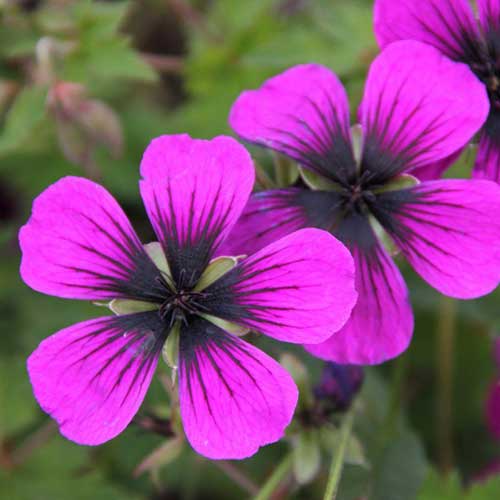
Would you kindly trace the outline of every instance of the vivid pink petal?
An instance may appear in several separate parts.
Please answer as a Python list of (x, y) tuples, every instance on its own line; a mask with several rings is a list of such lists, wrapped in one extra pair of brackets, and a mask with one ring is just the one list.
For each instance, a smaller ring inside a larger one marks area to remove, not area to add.
[(186, 435), (191, 445), (198, 453), (213, 459), (241, 459), (251, 456), (262, 446), (279, 440), (284, 434), (284, 430), (291, 421), (298, 398), (298, 390), (290, 375), (275, 361), (253, 346), (228, 334), (214, 325), (201, 319), (184, 329), (181, 335), (179, 377), (179, 393), (181, 416)]
[(374, 24), (375, 34), (379, 45), (383, 48), (391, 43), (401, 40), (417, 40), (432, 45), (454, 60), (469, 60), (476, 56), (479, 37), (479, 33), (470, 4), (467, 0), (376, 0), (374, 10)]
[(207, 295), (215, 297), (217, 302), (210, 306), (213, 315), (242, 324), (279, 340), (298, 343), (323, 341), (345, 324), (355, 303), (357, 294), (354, 288), (354, 265), (352, 257), (346, 247), (332, 235), (322, 230), (311, 228), (297, 231), (273, 243), (247, 258), (206, 289)]
[(347, 98), (344, 88), (334, 73), (327, 68), (316, 64), (306, 64), (293, 67), (267, 81), (258, 89), (243, 92), (233, 105), (229, 119), (231, 127), (243, 138), (254, 143), (277, 150), (298, 161), (303, 165), (327, 177), (334, 177), (355, 169), (355, 165), (350, 143), (349, 110)]
[(483, 31), (486, 33), (498, 31), (500, 27), (500, 2), (497, 0), (477, 0), (479, 15), (480, 20)]
[(485, 87), (465, 64), (453, 62), (432, 47), (416, 41), (403, 41), (391, 44), (376, 59), (370, 68), (360, 113), (365, 138), (362, 168), (385, 178), (410, 169), (424, 166), (448, 157), (463, 147), (482, 126), (488, 115), (489, 103)]
[(473, 177), (477, 179), (488, 179), (500, 183), (500, 136), (498, 136), (498, 131), (492, 130), (493, 134), (497, 133), (497, 136), (493, 135), (486, 129), (481, 134), (476, 160), (473, 171)]
[(433, 163), (412, 170), (411, 174), (421, 181), (430, 180), (436, 180), (441, 178), (444, 174), (459, 158), (464, 150), (459, 150), (448, 157)]
[(500, 440), (500, 380), (495, 380), (491, 386), (488, 395), (486, 403), (486, 420), (488, 428), (490, 432), (495, 439)]
[(392, 212), (393, 220), (387, 227), (403, 253), (418, 273), (430, 284), (442, 293), (454, 297), (466, 299), (478, 297), (492, 291), (500, 282), (500, 220), (498, 216), (500, 212), (500, 186), (490, 181), (470, 180), (440, 180), (425, 182), (409, 190), (384, 194), (384, 203)]
[(252, 254), (293, 231), (306, 227), (330, 228), (337, 217), (337, 213), (342, 201), (337, 192), (315, 191), (299, 188), (289, 188), (258, 192), (251, 197), (242, 215), (228, 237), (219, 253), (223, 255), (248, 255)]
[(413, 315), (406, 285), (397, 267), (384, 249), (377, 243), (369, 249), (353, 248), (356, 271), (356, 286), (359, 296), (350, 318), (343, 328), (322, 343), (313, 345), (309, 344), (305, 346), (310, 353), (322, 359), (344, 364), (357, 364), (368, 365), (381, 363), (402, 353), (410, 343), (414, 326)]
[[(141, 192), (147, 211), (157, 235), (165, 250), (176, 283), (183, 280), (188, 287), (196, 282), (210, 260), (240, 215), (251, 193), (254, 181), (254, 167), (250, 156), (243, 146), (230, 137), (221, 136), (209, 141), (192, 139), (186, 134), (159, 137), (153, 140), (146, 150), (141, 163)], [(186, 267), (191, 271), (190, 277), (180, 277)]]
[(76, 324), (62, 330), (43, 341), (30, 357), (27, 364), (35, 396), (43, 410), (57, 421), (64, 436), (80, 444), (97, 445), (113, 438), (125, 429), (136, 413), (143, 400), (150, 383), (163, 344), (161, 325), (157, 314), (152, 312), (121, 316), (102, 317)]
[(147, 298), (150, 291), (142, 284), (153, 282), (158, 271), (145, 252), (128, 219), (114, 198), (101, 186), (84, 178), (66, 177), (53, 184), (34, 200), (31, 218), (21, 229), (19, 237), (22, 253), (21, 276), (28, 285), (37, 291), (62, 297), (82, 299), (100, 299), (120, 297)]

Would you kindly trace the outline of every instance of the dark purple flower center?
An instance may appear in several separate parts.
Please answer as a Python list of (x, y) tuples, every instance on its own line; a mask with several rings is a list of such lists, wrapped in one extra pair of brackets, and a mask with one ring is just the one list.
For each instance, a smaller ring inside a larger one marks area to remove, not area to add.
[(188, 288), (181, 288), (175, 285), (163, 275), (158, 277), (158, 282), (164, 290), (163, 299), (159, 308), (159, 314), (161, 319), (170, 327), (178, 320), (182, 321), (183, 323), (187, 324), (190, 317), (208, 311), (207, 307), (203, 305), (202, 301), (207, 298), (207, 293), (193, 290)]

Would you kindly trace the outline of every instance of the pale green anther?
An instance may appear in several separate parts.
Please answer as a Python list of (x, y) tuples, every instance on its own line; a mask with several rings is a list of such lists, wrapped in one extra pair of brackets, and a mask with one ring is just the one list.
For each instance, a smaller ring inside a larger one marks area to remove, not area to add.
[(309, 170), (301, 167), (299, 167), (300, 174), (304, 182), (310, 189), (315, 190), (330, 191), (334, 191), (339, 189), (337, 185), (328, 179)]
[(287, 187), (295, 183), (298, 178), (299, 174), (298, 166), (291, 160), (283, 155), (274, 151), (272, 151), (274, 169), (275, 173), (276, 184), (280, 187)]
[(111, 311), (117, 315), (131, 314), (136, 313), (150, 311), (158, 309), (159, 305), (149, 302), (140, 301), (125, 299), (112, 299), (107, 305)]
[(144, 247), (146, 252), (158, 269), (168, 277), (171, 277), (171, 273), (168, 262), (161, 246), (160, 242), (152, 242), (144, 245)]
[(162, 356), (167, 365), (174, 370), (173, 376), (175, 379), (175, 372), (178, 368), (179, 350), (180, 329), (181, 325), (179, 321), (176, 321), (173, 326), (169, 333), (166, 341), (162, 349)]
[(395, 255), (399, 253), (399, 249), (396, 245), (393, 240), (390, 236), (377, 220), (376, 218), (370, 215), (369, 220), (371, 226), (379, 240), (382, 244), (384, 248), (388, 251), (390, 255)]
[(358, 167), (361, 165), (362, 154), (363, 144), (363, 136), (362, 129), (361, 125), (357, 124), (351, 127), (351, 131), (352, 145), (355, 162)]
[(200, 314), (200, 316), (227, 332), (232, 334), (236, 336), (242, 336), (248, 333), (251, 330), (248, 328), (211, 315), (205, 314)]
[(212, 260), (207, 267), (200, 278), (193, 291), (198, 292), (204, 290), (208, 286), (230, 270), (237, 264), (238, 260), (236, 257), (227, 257), (223, 256)]
[(413, 187), (419, 184), (421, 182), (417, 178), (409, 174), (401, 174), (396, 177), (386, 184), (381, 188), (373, 191), (376, 193), (380, 193), (384, 192), (401, 190)]

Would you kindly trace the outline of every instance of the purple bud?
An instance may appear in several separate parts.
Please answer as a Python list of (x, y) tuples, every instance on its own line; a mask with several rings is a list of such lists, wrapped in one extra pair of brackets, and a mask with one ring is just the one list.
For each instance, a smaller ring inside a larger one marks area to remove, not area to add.
[(328, 362), (324, 366), (320, 383), (314, 389), (315, 397), (328, 403), (336, 410), (344, 410), (349, 407), (353, 399), (360, 389), (364, 378), (364, 371), (361, 366), (353, 365), (344, 365)]

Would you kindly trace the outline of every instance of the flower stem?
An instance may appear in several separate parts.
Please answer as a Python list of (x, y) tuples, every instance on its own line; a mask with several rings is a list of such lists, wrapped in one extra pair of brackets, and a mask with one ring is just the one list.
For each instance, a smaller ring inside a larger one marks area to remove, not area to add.
[(254, 500), (265, 500), (269, 499), (281, 482), (286, 476), (291, 468), (292, 462), (292, 454), (288, 454), (276, 468), (272, 474), (266, 482)]
[(340, 431), (340, 436), (339, 445), (335, 453), (334, 453), (330, 468), (328, 480), (323, 499), (326, 500), (335, 500), (337, 494), (338, 486), (340, 481), (344, 462), (344, 458), (352, 428), (354, 417), (354, 405), (352, 405), (350, 411), (345, 416)]
[(259, 491), (258, 486), (244, 473), (237, 467), (232, 463), (227, 461), (221, 460), (212, 461), (212, 463), (221, 470), (231, 479), (243, 489), (247, 493), (251, 495), (256, 495)]
[(438, 463), (442, 474), (448, 474), (453, 468), (454, 457), (453, 446), (453, 425), (452, 421), (453, 401), (453, 371), (454, 343), (456, 324), (456, 315), (457, 309), (456, 301), (448, 297), (441, 297), (437, 329), (437, 349), (436, 368), (438, 380), (437, 390), (436, 411), (438, 454)]

